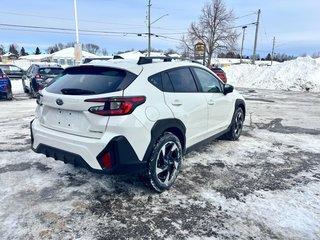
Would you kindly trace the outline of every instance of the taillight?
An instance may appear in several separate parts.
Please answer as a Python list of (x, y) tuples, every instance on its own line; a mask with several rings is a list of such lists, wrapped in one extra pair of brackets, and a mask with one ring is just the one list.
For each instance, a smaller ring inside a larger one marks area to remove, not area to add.
[(40, 74), (36, 74), (35, 77), (36, 78), (38, 79), (42, 77)]
[(8, 85), (5, 85), (4, 87), (4, 91), (8, 91), (9, 90)]
[(92, 113), (105, 116), (109, 116), (126, 115), (132, 113), (136, 107), (144, 103), (147, 97), (143, 96), (137, 96), (135, 97), (116, 97), (104, 98), (86, 99), (85, 102), (95, 102), (103, 104), (104, 105), (94, 106), (89, 108), (88, 111)]
[(42, 90), (43, 88), (43, 86), (39, 85), (38, 86), (38, 91)]

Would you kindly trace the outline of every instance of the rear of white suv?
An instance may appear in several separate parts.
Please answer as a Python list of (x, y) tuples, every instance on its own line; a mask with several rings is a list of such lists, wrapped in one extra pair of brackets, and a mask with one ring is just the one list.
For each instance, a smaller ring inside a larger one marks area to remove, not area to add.
[(226, 134), (229, 139), (238, 139), (241, 133), (245, 112), (244, 99), (230, 85), (226, 86), (219, 81), (215, 82), (215, 76), (203, 66), (187, 62), (166, 62), (141, 65), (127, 63), (123, 61), (110, 61), (78, 66), (66, 69), (60, 78), (43, 90), (37, 101), (38, 105), (35, 119), (31, 122), (32, 147), (34, 151), (59, 160), (86, 168), (92, 171), (107, 173), (123, 173), (148, 170), (150, 181), (155, 190), (160, 192), (170, 188), (178, 175), (182, 161), (182, 155), (189, 149), (206, 140)]

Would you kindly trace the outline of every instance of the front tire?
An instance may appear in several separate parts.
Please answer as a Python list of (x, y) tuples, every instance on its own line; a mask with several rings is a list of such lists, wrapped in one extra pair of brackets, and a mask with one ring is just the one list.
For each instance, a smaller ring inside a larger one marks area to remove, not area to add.
[(178, 138), (173, 134), (166, 131), (158, 140), (152, 153), (151, 156), (148, 169), (148, 174), (150, 182), (153, 188), (158, 192), (162, 192), (168, 190), (174, 183), (177, 177), (181, 167), (182, 161), (182, 149), (181, 144)]

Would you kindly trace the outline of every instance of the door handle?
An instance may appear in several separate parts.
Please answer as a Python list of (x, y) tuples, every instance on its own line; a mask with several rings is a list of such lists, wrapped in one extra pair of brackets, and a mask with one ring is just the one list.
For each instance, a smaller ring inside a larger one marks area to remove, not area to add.
[(180, 100), (176, 99), (174, 100), (173, 100), (171, 104), (175, 106), (181, 106), (182, 104), (182, 102)]
[(216, 103), (211, 99), (208, 101), (208, 105), (214, 105)]

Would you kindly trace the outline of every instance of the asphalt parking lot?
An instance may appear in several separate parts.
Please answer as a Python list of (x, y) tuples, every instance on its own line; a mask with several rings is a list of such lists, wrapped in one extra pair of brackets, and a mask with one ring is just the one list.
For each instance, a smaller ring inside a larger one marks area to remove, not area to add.
[(109, 176), (94, 174), (32, 152), (30, 145), (29, 123), (34, 117), (35, 100), (22, 93), (15, 95), (13, 101), (0, 101), (0, 235), (2, 239), (320, 239), (320, 95), (315, 93), (301, 92), (291, 92), (251, 89), (240, 89), (246, 99), (247, 113), (243, 135), (237, 142), (217, 140), (185, 156), (183, 169), (171, 191), (160, 194), (155, 193), (146, 186), (142, 175)]

